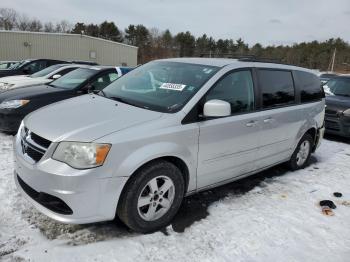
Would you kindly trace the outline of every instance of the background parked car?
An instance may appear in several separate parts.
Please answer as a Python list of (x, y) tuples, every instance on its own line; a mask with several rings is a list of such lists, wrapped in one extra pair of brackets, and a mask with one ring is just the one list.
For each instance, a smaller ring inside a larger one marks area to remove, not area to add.
[(8, 69), (9, 68), (18, 62), (19, 61), (0, 61), (0, 70), (4, 69)]
[(329, 80), (334, 78), (338, 76), (337, 74), (333, 73), (322, 73), (319, 75), (321, 83), (324, 84), (328, 82)]
[(326, 131), (328, 133), (342, 136), (346, 137), (350, 137), (350, 76), (339, 76), (335, 78), (328, 81), (324, 88), (327, 94), (326, 99), (326, 113), (325, 117)]
[(23, 118), (32, 111), (52, 103), (91, 92), (97, 92), (101, 90), (131, 69), (132, 68), (107, 67), (97, 66), (95, 67), (79, 68), (72, 71), (47, 85), (39, 85), (13, 89), (5, 91), (0, 94), (0, 130), (8, 132), (16, 132)]
[(49, 83), (58, 78), (80, 67), (88, 67), (87, 65), (71, 64), (57, 64), (46, 68), (33, 74), (28, 76), (24, 75), (4, 77), (0, 78), (0, 92), (6, 90), (19, 87), (32, 86), (32, 85), (45, 84)]
[(28, 59), (20, 62), (14, 65), (7, 69), (0, 70), (0, 77), (10, 76), (13, 75), (27, 75), (35, 73), (39, 71), (52, 65), (64, 63), (68, 63), (65, 61), (56, 60), (48, 59)]

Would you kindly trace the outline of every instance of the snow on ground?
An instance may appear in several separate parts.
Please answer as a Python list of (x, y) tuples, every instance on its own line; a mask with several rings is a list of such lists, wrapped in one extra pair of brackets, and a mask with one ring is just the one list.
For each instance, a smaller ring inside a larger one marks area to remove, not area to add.
[[(350, 201), (350, 144), (325, 140), (316, 154), (310, 166), (298, 172), (289, 172), (280, 167), (273, 168), (244, 181), (232, 183), (226, 186), (196, 195), (187, 199), (173, 225), (161, 232), (145, 235), (130, 232), (124, 227), (111, 222), (77, 226), (57, 223), (36, 211), (16, 190), (13, 179), (12, 137), (0, 134), (0, 260), (5, 261), (333, 261), (350, 261), (350, 206), (341, 201)], [(318, 203), (322, 199), (331, 199), (337, 204), (334, 217), (322, 215)], [(343, 197), (337, 199), (331, 195), (336, 191), (343, 193)], [(176, 231), (176, 224), (186, 227)], [(198, 221), (187, 222), (192, 219)]]

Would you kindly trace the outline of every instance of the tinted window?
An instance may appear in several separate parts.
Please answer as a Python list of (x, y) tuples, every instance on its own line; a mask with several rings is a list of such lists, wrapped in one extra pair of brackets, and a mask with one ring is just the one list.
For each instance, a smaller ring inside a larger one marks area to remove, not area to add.
[(251, 72), (247, 70), (248, 71), (243, 71), (233, 72), (227, 75), (216, 83), (214, 87), (210, 90), (206, 96), (206, 101), (210, 100), (215, 99), (223, 100), (231, 104), (231, 113), (234, 114), (244, 112), (252, 111), (254, 108), (254, 89), (252, 77)]
[(37, 72), (47, 67), (47, 65), (46, 61), (42, 60), (38, 60), (40, 61), (35, 61), (28, 64), (29, 65), (24, 66), (23, 70), (28, 71), (26, 72), (32, 74)]
[(52, 60), (48, 60), (46, 61), (48, 65), (53, 65), (58, 64), (64, 62), (62, 61)]
[(300, 71), (295, 71), (296, 78), (298, 86), (300, 91), (301, 101), (302, 103), (316, 101), (321, 100), (324, 96), (323, 87), (322, 89), (321, 83), (318, 77), (314, 74)]
[(292, 75), (292, 73), (288, 71), (276, 70), (271, 70), (259, 69), (258, 74), (259, 82), (262, 95), (263, 103), (263, 108), (271, 108), (295, 103), (295, 93)]
[(107, 73), (106, 71), (106, 73), (100, 76), (93, 82), (90, 84), (92, 85), (94, 90), (101, 90), (106, 87), (106, 86), (110, 84), (118, 78), (118, 76), (117, 72), (111, 72)]

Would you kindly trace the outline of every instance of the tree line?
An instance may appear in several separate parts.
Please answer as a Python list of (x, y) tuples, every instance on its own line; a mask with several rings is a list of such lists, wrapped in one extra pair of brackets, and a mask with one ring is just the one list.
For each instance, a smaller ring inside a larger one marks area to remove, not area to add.
[(290, 45), (274, 45), (264, 46), (259, 43), (250, 46), (241, 38), (236, 40), (232, 39), (215, 39), (207, 34), (197, 37), (188, 31), (174, 34), (167, 30), (162, 31), (156, 28), (148, 28), (143, 25), (130, 25), (122, 31), (113, 21), (105, 21), (99, 24), (78, 22), (74, 25), (65, 20), (56, 23), (48, 22), (44, 23), (35, 18), (31, 18), (24, 14), (20, 14), (13, 9), (5, 8), (0, 8), (0, 29), (9, 30), (34, 31), (83, 34), (132, 45), (139, 47), (138, 58), (138, 63), (143, 63), (155, 59), (174, 57), (242, 57), (248, 56), (274, 60), (295, 65), (324, 71), (330, 69), (330, 65), (331, 57), (336, 49), (335, 70), (343, 72), (350, 71), (350, 44), (340, 38), (332, 38), (325, 41), (317, 41), (297, 43)]

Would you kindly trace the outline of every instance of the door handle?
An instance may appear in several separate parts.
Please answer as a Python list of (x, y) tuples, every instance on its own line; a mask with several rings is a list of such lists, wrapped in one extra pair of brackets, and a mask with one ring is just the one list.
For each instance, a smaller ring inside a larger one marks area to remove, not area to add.
[(256, 126), (257, 122), (257, 121), (252, 120), (252, 121), (246, 123), (247, 128), (248, 127), (252, 127)]
[(264, 119), (263, 122), (266, 123), (271, 123), (275, 120), (272, 118), (266, 118), (268, 119)]

